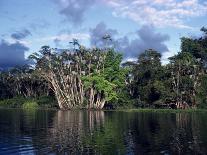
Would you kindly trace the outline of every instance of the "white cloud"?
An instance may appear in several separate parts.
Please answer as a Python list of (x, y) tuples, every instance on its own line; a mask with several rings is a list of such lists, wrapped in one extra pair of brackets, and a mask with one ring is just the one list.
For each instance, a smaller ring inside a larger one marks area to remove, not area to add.
[(169, 59), (168, 58), (173, 56), (177, 54), (177, 53), (172, 51), (172, 50), (169, 51), (162, 53), (162, 60), (161, 58), (162, 64), (168, 64), (169, 63)]
[(12, 38), (7, 38), (3, 39), (8, 43), (11, 44), (15, 44), (17, 42), (25, 46), (29, 46), (33, 43), (31, 41), (25, 40), (19, 40)]
[(53, 0), (60, 8), (60, 14), (64, 15), (67, 19), (77, 25), (81, 23), (84, 19), (85, 13), (95, 4), (100, 3), (112, 8), (113, 12), (112, 13), (114, 16), (119, 17), (128, 18), (140, 24), (152, 24), (159, 27), (166, 27), (171, 26), (169, 27), (184, 28), (192, 28), (186, 23), (187, 19), (191, 19), (191, 18), (203, 16), (207, 15), (207, 4), (206, 0), (148, 0)]
[(187, 20), (185, 19), (207, 15), (207, 3), (205, 2), (201, 2), (198, 0), (103, 0), (107, 5), (114, 9), (113, 14), (114, 16), (119, 17), (129, 18), (140, 24), (152, 24), (159, 27), (167, 27), (167, 26), (179, 28), (192, 28), (184, 22)]
[(40, 41), (44, 41), (42, 42), (47, 41), (52, 41), (56, 40), (63, 41), (70, 41), (74, 38), (80, 40), (86, 40), (90, 38), (90, 35), (86, 33), (76, 33), (72, 34), (64, 34), (53, 36), (45, 37), (37, 40)]

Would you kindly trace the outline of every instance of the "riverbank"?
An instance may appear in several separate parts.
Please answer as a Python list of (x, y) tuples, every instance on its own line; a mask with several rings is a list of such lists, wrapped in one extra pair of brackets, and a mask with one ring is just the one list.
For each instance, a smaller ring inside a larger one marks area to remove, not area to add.
[[(17, 97), (9, 99), (0, 100), (0, 108), (3, 109), (41, 109), (43, 110), (48, 109), (55, 110), (59, 110), (57, 102), (53, 97), (43, 96), (36, 98), (29, 98)], [(111, 111), (130, 112), (146, 112), (155, 113), (153, 112), (160, 113), (178, 113), (183, 112), (187, 113), (198, 112), (207, 112), (207, 109), (197, 108), (199, 109), (184, 109), (186, 110), (178, 109), (167, 109), (148, 108), (129, 107), (128, 108), (124, 107), (118, 107), (115, 109), (103, 109), (103, 111)], [(87, 110), (85, 109), (75, 109), (72, 111), (83, 110)], [(97, 111), (95, 110), (89, 110), (92, 111)]]
[(27, 109), (29, 108), (34, 109), (38, 108), (43, 109), (54, 109), (54, 108), (58, 109), (58, 106), (56, 100), (52, 97), (44, 96), (40, 96), (42, 97), (35, 98), (31, 98), (15, 97), (13, 98), (0, 100), (0, 108), (22, 108)]
[[(151, 108), (147, 109), (141, 109), (137, 108), (139, 109), (122, 109), (108, 110), (102, 109), (104, 110), (92, 110), (82, 109), (66, 110), (67, 111), (97, 111), (112, 112), (116, 112), (133, 113), (160, 113), (167, 114), (172, 113), (170, 114), (177, 113), (207, 113), (207, 109), (187, 109), (183, 110), (179, 109), (149, 109)], [(56, 107), (44, 107), (40, 106), (37, 108), (27, 108), (25, 109), (32, 109), (36, 110), (34, 109), (40, 110), (49, 110), (56, 111), (61, 110)], [(3, 109), (20, 109), (24, 110), (25, 108), (22, 107), (11, 107), (7, 106), (7, 107), (0, 106), (1, 111)]]
[[(148, 112), (153, 113), (151, 112), (156, 113), (182, 113), (180, 112), (189, 113), (197, 112), (201, 113), (199, 112), (205, 113), (203, 112), (207, 113), (207, 109), (157, 109), (149, 108), (145, 109), (147, 108), (142, 109), (138, 108), (139, 109), (119, 109), (114, 111), (128, 112)], [(115, 110), (111, 110), (113, 111)]]

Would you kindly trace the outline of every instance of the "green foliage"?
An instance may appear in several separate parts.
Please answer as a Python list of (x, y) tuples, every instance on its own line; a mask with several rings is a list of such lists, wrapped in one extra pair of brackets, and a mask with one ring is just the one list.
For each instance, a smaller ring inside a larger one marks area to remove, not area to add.
[(116, 52), (112, 49), (109, 49), (109, 50), (107, 53), (104, 65), (104, 70), (101, 76), (105, 77), (105, 79), (111, 83), (115, 86), (117, 86), (113, 89), (114, 93), (112, 98), (111, 96), (110, 102), (115, 104), (117, 105), (121, 105), (126, 104), (124, 105), (129, 105), (129, 95), (127, 91), (126, 90), (126, 86), (125, 81), (127, 74), (130, 71), (126, 68), (121, 67), (122, 57), (122, 55)]
[(205, 82), (207, 79), (201, 77), (206, 75), (207, 53), (207, 45), (206, 43), (207, 39), (206, 34), (206, 30), (204, 27), (202, 30), (205, 34), (204, 36), (198, 39), (186, 38), (181, 38), (181, 50), (178, 54), (174, 56), (169, 58), (170, 63), (165, 66), (162, 66), (160, 61), (161, 57), (160, 53), (152, 50), (147, 50), (139, 55), (137, 62), (131, 65), (132, 66), (132, 70), (130, 74), (132, 75), (132, 80), (131, 85), (128, 89), (132, 91), (133, 98), (135, 98), (138, 103), (145, 104), (145, 106), (150, 104), (151, 106), (159, 104), (167, 104), (176, 103), (180, 102), (181, 104), (185, 102), (190, 106), (195, 107), (198, 105), (204, 107), (206, 102), (206, 95), (207, 95)]
[(156, 51), (151, 50), (147, 50), (139, 56), (137, 62), (134, 66), (132, 71), (133, 79), (134, 77), (132, 85), (134, 92), (133, 97), (138, 96), (138, 99), (146, 103), (147, 104), (152, 104), (156, 101), (160, 99), (163, 94), (164, 96), (164, 87), (165, 87), (162, 79), (163, 75), (163, 68), (161, 65), (161, 54)]
[(35, 71), (28, 66), (21, 66), (23, 67), (18, 67), (10, 69), (9, 71), (0, 73), (0, 99), (10, 98), (18, 96), (21, 96), (26, 98), (30, 98), (48, 94), (49, 90), (49, 86), (47, 82), (37, 75)]
[(106, 99), (106, 101), (109, 101), (113, 103), (117, 103), (115, 102), (121, 97), (119, 92), (120, 92), (124, 89), (125, 83), (124, 83), (127, 70), (123, 68), (121, 68), (122, 55), (118, 53), (117, 53), (112, 49), (107, 49), (105, 58), (103, 68), (100, 73), (95, 70), (92, 71), (94, 72), (90, 75), (86, 76), (82, 76), (81, 78), (84, 83), (84, 87), (86, 90), (92, 88), (96, 90), (97, 92), (102, 93), (103, 93)]
[(58, 105), (56, 100), (54, 96), (39, 96), (39, 97), (35, 99), (35, 100), (39, 106), (39, 107), (44, 108), (58, 108)]
[[(9, 107), (22, 107), (23, 103), (29, 106), (34, 103), (25, 102), (33, 99), (39, 106), (48, 108), (57, 106), (57, 97), (51, 82), (55, 85), (57, 85), (56, 90), (60, 87), (63, 91), (67, 88), (75, 88), (74, 90), (83, 94), (81, 102), (85, 107), (89, 100), (90, 96), (94, 102), (97, 99), (105, 101), (116, 106), (129, 107), (137, 106), (142, 107), (146, 107), (160, 105), (167, 105), (187, 102), (187, 106), (194, 107), (207, 108), (207, 29), (203, 27), (201, 30), (204, 34), (199, 38), (181, 38), (181, 51), (177, 54), (169, 58), (170, 62), (166, 65), (161, 65), (161, 54), (157, 51), (150, 49), (145, 51), (139, 55), (137, 61), (133, 62), (128, 62), (121, 64), (123, 59), (122, 55), (111, 48), (107, 48), (101, 49), (97, 48), (87, 49), (80, 45), (75, 38), (71, 43), (75, 48), (71, 51), (66, 51), (59, 53), (55, 53), (53, 49), (48, 46), (43, 46), (39, 52), (31, 55), (30, 57), (37, 62), (34, 70), (27, 66), (13, 69), (8, 72), (0, 72), (0, 101), (0, 106)], [(76, 82), (67, 83), (72, 76)], [(110, 36), (105, 36), (104, 39), (111, 41)], [(82, 81), (84, 86), (84, 93), (81, 92), (82, 88)], [(93, 98), (89, 92), (93, 90)], [(70, 96), (71, 94), (65, 94), (61, 96)]]
[(110, 81), (105, 80), (105, 78), (99, 75), (96, 75), (92, 76), (88, 76), (82, 77), (82, 79), (84, 83), (85, 89), (94, 88), (97, 92), (101, 93), (102, 91), (107, 101), (109, 101), (113, 99), (116, 99), (117, 97), (115, 91), (114, 93), (114, 89), (116, 85), (113, 85), (115, 84), (108, 82)]
[(196, 99), (198, 103), (198, 107), (201, 108), (205, 108), (206, 110), (207, 106), (207, 75), (206, 75), (202, 77), (201, 80), (201, 84), (199, 88), (198, 87), (198, 91), (197, 94)]
[(123, 86), (123, 82), (125, 78), (125, 74), (124, 69), (120, 67), (122, 59), (122, 55), (118, 53), (116, 53), (113, 49), (109, 49), (109, 51), (107, 53), (105, 61), (104, 66), (103, 76), (109, 81), (112, 82), (118, 86)]
[(14, 98), (1, 100), (0, 103), (0, 107), (7, 108), (21, 108), (23, 103), (25, 102), (25, 98), (21, 97), (16, 97)]
[(0, 100), (0, 107), (5, 108), (22, 108), (24, 103), (36, 102), (40, 108), (57, 108), (57, 102), (54, 97), (42, 96), (41, 96), (37, 98), (26, 98), (19, 96), (21, 97), (15, 97), (13, 98)]
[(28, 101), (26, 102), (22, 105), (23, 110), (24, 109), (36, 109), (40, 106), (34, 101)]

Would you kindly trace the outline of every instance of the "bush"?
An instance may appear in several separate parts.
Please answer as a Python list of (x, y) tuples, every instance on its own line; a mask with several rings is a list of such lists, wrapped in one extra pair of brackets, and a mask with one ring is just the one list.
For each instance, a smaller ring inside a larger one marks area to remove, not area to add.
[(41, 108), (58, 108), (58, 105), (56, 100), (55, 97), (51, 96), (41, 96), (39, 97), (35, 100)]
[(23, 110), (24, 109), (36, 109), (40, 106), (34, 101), (28, 101), (26, 102), (22, 105)]
[(25, 98), (21, 97), (16, 97), (14, 98), (1, 100), (0, 103), (0, 107), (7, 108), (21, 108), (23, 103), (25, 102)]
[(0, 100), (0, 107), (3, 108), (24, 108), (24, 106), (27, 110), (27, 104), (29, 105), (30, 107), (30, 104), (28, 104), (32, 102), (31, 106), (36, 105), (32, 103), (35, 103), (36, 103), (37, 106), (38, 104), (38, 108), (58, 108), (58, 105), (56, 99), (52, 96), (41, 96), (37, 98), (26, 98), (19, 96), (20, 97), (16, 97), (8, 99)]

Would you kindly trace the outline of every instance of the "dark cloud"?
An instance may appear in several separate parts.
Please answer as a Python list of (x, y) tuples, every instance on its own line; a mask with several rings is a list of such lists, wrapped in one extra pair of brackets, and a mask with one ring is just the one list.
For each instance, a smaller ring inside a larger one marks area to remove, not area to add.
[(165, 34), (158, 33), (156, 32), (154, 27), (150, 25), (151, 26), (142, 26), (136, 33), (135, 31), (136, 36), (135, 38), (130, 40), (127, 36), (122, 37), (117, 39), (118, 33), (115, 29), (110, 29), (103, 23), (99, 23), (95, 28), (90, 30), (91, 38), (91, 45), (101, 46), (104, 45), (102, 37), (106, 34), (109, 34), (112, 38), (113, 42), (111, 43), (115, 46), (116, 50), (117, 50), (123, 53), (125, 58), (132, 58), (136, 57), (141, 53), (148, 49), (153, 49), (158, 51), (162, 53), (168, 51), (168, 47), (166, 46), (165, 42), (169, 40), (169, 36)]
[(141, 46), (142, 46), (144, 50), (146, 47), (159, 50), (160, 52), (164, 52), (169, 50), (168, 49), (166, 45), (165, 46), (164, 42), (169, 40), (170, 39), (169, 35), (158, 33), (156, 33), (154, 27), (150, 26), (144, 26), (139, 30), (138, 29), (137, 33), (140, 38), (141, 44), (142, 42)]
[(29, 50), (30, 49), (19, 42), (16, 42), (11, 44), (4, 40), (1, 40), (0, 43), (0, 68), (2, 69), (6, 69), (11, 67), (20, 66), (26, 64), (27, 62), (25, 58), (25, 52)]
[(60, 14), (64, 15), (65, 16), (67, 20), (72, 22), (76, 25), (82, 23), (82, 20), (83, 22), (85, 12), (94, 4), (96, 0), (51, 0), (54, 2), (60, 7)]
[(31, 32), (29, 30), (25, 29), (24, 30), (15, 32), (16, 33), (11, 34), (11, 37), (14, 39), (20, 40), (25, 38), (30, 35), (31, 35)]
[(113, 29), (111, 29), (107, 28), (106, 24), (102, 22), (98, 24), (97, 25), (94, 29), (90, 29), (90, 34), (91, 40), (90, 38), (91, 45), (99, 47), (103, 47), (105, 44), (105, 40), (104, 42), (103, 38), (105, 35), (110, 35), (113, 41), (114, 39), (114, 37), (118, 34), (117, 30)]
[(169, 40), (170, 38), (168, 35), (159, 33), (156, 32), (154, 27), (152, 26), (143, 26), (136, 32), (137, 36), (138, 37), (130, 41), (128, 45), (121, 49), (125, 52), (125, 56), (128, 57), (136, 57), (141, 53), (147, 49), (153, 49), (162, 53), (169, 51), (169, 50), (165, 42)]

